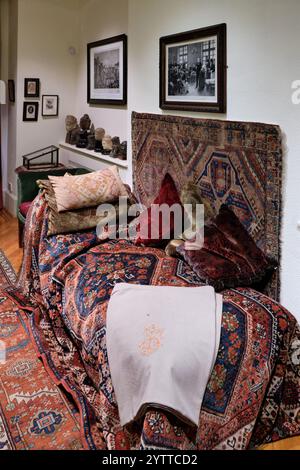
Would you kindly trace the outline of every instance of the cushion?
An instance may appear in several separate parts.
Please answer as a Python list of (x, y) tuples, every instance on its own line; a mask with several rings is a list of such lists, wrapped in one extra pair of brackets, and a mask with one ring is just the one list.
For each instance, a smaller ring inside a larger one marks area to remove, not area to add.
[[(163, 219), (159, 213), (159, 207), (153, 207), (151, 206), (139, 216), (137, 228), (137, 237), (135, 241), (136, 245), (155, 245), (160, 246), (168, 242), (167, 236), (170, 232), (170, 238), (174, 238), (174, 214), (171, 214), (170, 220), (161, 220)], [(179, 195), (172, 177), (167, 173), (163, 181), (158, 195), (155, 199), (152, 204), (159, 206), (165, 204), (170, 207), (177, 203), (182, 208), (182, 207)], [(151, 232), (152, 226), (156, 231), (159, 237), (152, 239), (151, 236)]]
[(216, 214), (216, 212), (211, 202), (206, 199), (202, 194), (199, 186), (191, 182), (187, 182), (182, 188), (180, 194), (180, 198), (182, 205), (188, 204), (192, 205), (193, 209), (193, 218), (192, 222), (194, 227), (195, 217), (195, 213), (194, 213), (197, 204), (203, 204), (205, 211), (205, 220), (208, 220), (214, 218)]
[(63, 177), (48, 176), (52, 184), (55, 194), (58, 212), (89, 207), (94, 207), (102, 203), (111, 202), (115, 201), (121, 196), (127, 196), (127, 191), (119, 176), (117, 166), (110, 167), (103, 170), (83, 175), (75, 176), (66, 175)]
[(177, 251), (194, 271), (201, 281), (214, 287), (218, 290), (240, 286), (250, 286), (263, 280), (268, 274), (274, 270), (276, 264), (267, 257), (257, 246), (252, 238), (234, 213), (224, 204), (213, 222), (205, 226), (205, 235), (203, 248), (199, 250), (187, 250), (185, 244), (178, 246)]
[(198, 205), (204, 205), (204, 215), (206, 223), (213, 219), (216, 215), (215, 210), (211, 202), (206, 199), (202, 196), (200, 187), (192, 182), (187, 182), (183, 187), (180, 193), (180, 199), (183, 206), (187, 205), (191, 205), (192, 209), (191, 213), (186, 213), (186, 219), (189, 223), (189, 227), (185, 227), (185, 231), (178, 237), (178, 240), (173, 240), (169, 242), (165, 249), (166, 254), (171, 257), (176, 256), (177, 247), (181, 245), (185, 241), (191, 239), (194, 235), (197, 228), (196, 224), (197, 222), (196, 218), (197, 214), (196, 209)]
[(28, 212), (31, 206), (32, 202), (33, 201), (26, 201), (28, 202), (24, 202), (20, 204), (19, 209), (20, 212), (23, 217), (26, 218)]
[[(39, 187), (43, 192), (44, 197), (48, 203), (49, 208), (48, 227), (47, 236), (75, 232), (94, 228), (102, 221), (104, 217), (96, 214), (98, 207), (86, 208), (70, 211), (66, 211), (59, 213), (57, 209), (57, 205), (54, 191), (50, 181), (48, 180), (38, 180), (37, 183)], [(128, 206), (135, 203), (135, 199), (131, 192), (130, 188), (126, 185), (126, 189), (128, 193)]]

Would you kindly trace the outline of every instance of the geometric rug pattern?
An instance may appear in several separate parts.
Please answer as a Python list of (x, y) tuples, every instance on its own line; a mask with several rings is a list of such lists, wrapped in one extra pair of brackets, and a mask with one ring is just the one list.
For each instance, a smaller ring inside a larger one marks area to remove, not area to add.
[(6, 294), (5, 289), (14, 283), (16, 279), (16, 275), (10, 264), (0, 249), (0, 450), (72, 450), (83, 449), (80, 432), (80, 414), (70, 399), (52, 380), (38, 356), (31, 340), (27, 324), (26, 314), (20, 311)]
[[(207, 119), (199, 119), (176, 116), (132, 113), (132, 136), (134, 189), (141, 202), (148, 207), (158, 193), (165, 174), (170, 173), (179, 191), (186, 182), (192, 182), (198, 186), (204, 200), (217, 212), (224, 203), (235, 213), (260, 248), (280, 265), (281, 198), (282, 194), (282, 141), (280, 127), (273, 125), (258, 123), (226, 121)], [(279, 301), (280, 289), (279, 268), (264, 292), (274, 299)]]

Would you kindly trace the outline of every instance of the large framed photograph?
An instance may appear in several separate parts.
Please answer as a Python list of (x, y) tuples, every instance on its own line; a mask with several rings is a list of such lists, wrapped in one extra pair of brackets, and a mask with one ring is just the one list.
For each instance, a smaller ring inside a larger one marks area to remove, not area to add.
[(91, 104), (114, 105), (123, 105), (127, 104), (127, 35), (121, 35), (115, 37), (88, 44), (88, 68), (87, 72), (88, 86), (87, 101)]
[(38, 115), (39, 103), (37, 102), (24, 102), (23, 109), (23, 121), (37, 121), (38, 119)]
[(45, 117), (56, 117), (58, 116), (59, 96), (57, 95), (43, 95), (42, 98), (42, 116)]
[(25, 78), (24, 83), (24, 97), (27, 98), (39, 98), (40, 94), (40, 80), (37, 78)]
[(226, 41), (226, 23), (160, 38), (160, 105), (161, 109), (226, 113), (226, 94), (227, 86), (226, 82), (227, 72)]

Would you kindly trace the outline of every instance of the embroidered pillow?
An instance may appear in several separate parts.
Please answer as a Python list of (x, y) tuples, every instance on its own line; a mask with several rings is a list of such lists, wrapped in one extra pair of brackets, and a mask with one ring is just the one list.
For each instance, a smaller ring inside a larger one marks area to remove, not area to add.
[[(44, 197), (47, 202), (49, 207), (48, 228), (47, 234), (48, 236), (60, 234), (71, 233), (95, 228), (103, 219), (105, 217), (97, 215), (97, 211), (98, 207), (80, 209), (72, 211), (58, 212), (54, 190), (49, 180), (38, 180), (37, 183), (40, 189), (43, 191)], [(125, 185), (128, 195), (128, 203), (127, 208), (135, 202), (134, 198), (129, 187)], [(119, 216), (118, 209), (117, 207), (117, 216)]]
[[(149, 208), (141, 214), (138, 219), (137, 232), (137, 238), (134, 242), (138, 245), (155, 245), (160, 246), (168, 242), (170, 238), (174, 238), (175, 219), (173, 213), (165, 220), (160, 212), (159, 206), (164, 204), (171, 207), (175, 204), (179, 205), (183, 216), (182, 206), (179, 195), (172, 177), (167, 173), (163, 181), (158, 195)], [(153, 233), (159, 235), (155, 238), (151, 238)], [(152, 206), (156, 204), (156, 208)]]
[(70, 210), (96, 206), (102, 203), (106, 203), (115, 201), (121, 196), (127, 196), (127, 192), (125, 187), (119, 176), (117, 166), (103, 170), (82, 175), (73, 176), (67, 175), (61, 177), (49, 176), (55, 195), (58, 213)]
[(204, 245), (202, 249), (194, 251), (185, 249), (185, 245), (180, 245), (177, 249), (177, 253), (179, 253), (193, 270), (202, 282), (212, 286), (217, 290), (221, 290), (241, 286), (250, 286), (261, 281), (275, 269), (276, 264), (268, 258), (260, 249), (236, 216), (226, 205), (223, 205), (214, 221), (205, 227), (205, 234)]

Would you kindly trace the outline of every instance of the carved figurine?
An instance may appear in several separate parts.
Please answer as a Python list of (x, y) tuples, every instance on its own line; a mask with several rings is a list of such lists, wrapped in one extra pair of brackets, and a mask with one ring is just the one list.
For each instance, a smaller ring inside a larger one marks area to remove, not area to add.
[(91, 133), (88, 137), (87, 151), (88, 150), (95, 150), (96, 141), (95, 138), (95, 134)]
[(109, 155), (111, 152), (113, 147), (112, 140), (111, 136), (109, 135), (105, 135), (103, 139), (102, 138), (103, 153), (107, 155)]
[(113, 137), (112, 140), (112, 150), (110, 154), (110, 156), (114, 158), (118, 158), (120, 151), (120, 138), (118, 137)]
[(67, 132), (65, 141), (66, 143), (74, 145), (74, 137), (79, 130), (79, 127), (78, 122), (76, 117), (72, 115), (67, 115), (65, 120), (66, 130)]
[(80, 126), (81, 130), (88, 131), (90, 129), (91, 125), (91, 118), (90, 120), (89, 115), (85, 114), (85, 115), (81, 117), (80, 122)]
[(102, 140), (104, 138), (105, 134), (105, 130), (102, 128), (96, 128), (95, 133), (95, 152), (102, 153), (103, 153), (103, 149)]
[(79, 126), (71, 132), (71, 135), (70, 144), (75, 146), (78, 143), (80, 135), (80, 130)]
[(88, 144), (88, 137), (89, 133), (88, 132), (90, 128), (91, 124), (91, 120), (87, 114), (86, 114), (80, 118), (80, 128), (79, 137), (78, 141), (76, 145), (79, 148), (86, 148)]
[(95, 150), (95, 142), (96, 144), (95, 135), (95, 128), (93, 123), (88, 131), (87, 130), (88, 134), (87, 141), (88, 141), (87, 146), (87, 150)]
[(95, 147), (96, 143), (95, 134), (90, 134), (88, 137), (87, 151), (88, 150), (95, 150)]
[(127, 141), (123, 141), (120, 146), (120, 153), (118, 157), (118, 158), (122, 160), (127, 160)]
[(111, 157), (116, 158), (123, 160), (126, 160), (127, 158), (127, 141), (123, 141), (121, 144), (119, 137), (113, 137), (112, 140), (112, 146), (113, 146), (112, 150), (110, 154)]

